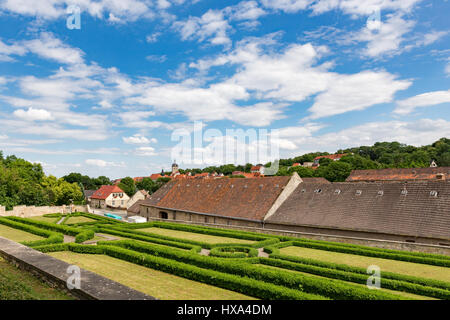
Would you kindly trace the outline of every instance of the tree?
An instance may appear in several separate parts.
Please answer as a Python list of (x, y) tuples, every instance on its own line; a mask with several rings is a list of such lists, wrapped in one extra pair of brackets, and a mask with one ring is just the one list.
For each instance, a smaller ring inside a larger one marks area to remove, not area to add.
[(44, 178), (42, 184), (48, 195), (49, 199), (51, 205), (69, 205), (72, 201), (77, 204), (81, 204), (84, 200), (84, 196), (80, 187), (78, 183), (70, 183), (63, 179), (62, 178), (58, 179), (51, 175)]
[(310, 168), (306, 168), (301, 166), (295, 166), (297, 167), (293, 167), (289, 168), (288, 172), (291, 174), (294, 172), (296, 172), (298, 173), (300, 177), (313, 177), (314, 175), (314, 170)]
[(118, 186), (129, 196), (131, 197), (132, 196), (136, 193), (136, 187), (134, 181), (131, 177), (122, 178)]
[(350, 174), (352, 170), (352, 166), (348, 163), (339, 161), (335, 161), (326, 166), (322, 167), (321, 165), (316, 171), (316, 176), (323, 177), (332, 182), (342, 182), (346, 180), (346, 179)]
[(141, 190), (145, 190), (150, 193), (151, 193), (155, 192), (153, 191), (156, 186), (156, 184), (152, 179), (145, 177), (147, 178), (144, 178), (140, 181), (136, 183), (136, 185), (137, 189)]
[(436, 159), (439, 166), (450, 166), (450, 152), (446, 152), (437, 157), (437, 159)]

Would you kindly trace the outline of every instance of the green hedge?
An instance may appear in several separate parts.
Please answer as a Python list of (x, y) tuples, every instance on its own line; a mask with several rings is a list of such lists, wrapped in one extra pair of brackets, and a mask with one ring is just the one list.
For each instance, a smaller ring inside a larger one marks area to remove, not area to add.
[(72, 236), (74, 236), (77, 243), (80, 243), (93, 238), (95, 233), (91, 230), (84, 229), (80, 229), (63, 225), (59, 225), (52, 223), (32, 220), (24, 218), (14, 217), (7, 217), (7, 219), (23, 223), (23, 224), (27, 224), (36, 226), (40, 228)]
[[(309, 265), (321, 267), (343, 271), (362, 274), (367, 275), (367, 270), (363, 268), (341, 264), (300, 257), (279, 254), (279, 249), (267, 247), (264, 251), (270, 254), (271, 259), (283, 260), (293, 262), (299, 264)], [(442, 281), (417, 277), (406, 275), (383, 271), (382, 270), (381, 276), (386, 279), (398, 280), (417, 284), (425, 286), (438, 288), (448, 290), (450, 290), (450, 283)]]
[(46, 239), (40, 240), (30, 241), (26, 241), (20, 242), (23, 244), (30, 247), (48, 244), (57, 243), (63, 242), (64, 238), (62, 234), (57, 233), (46, 230), (33, 226), (22, 223), (8, 219), (0, 217), (0, 224), (2, 224), (10, 227), (28, 232), (39, 236), (46, 237)]
[(224, 259), (191, 254), (187, 252), (176, 251), (170, 248), (164, 248), (154, 245), (139, 243), (134, 241), (126, 240), (125, 241), (107, 242), (100, 243), (105, 246), (120, 246), (127, 249), (159, 256), (197, 266), (231, 274), (234, 274), (253, 279), (304, 291), (334, 299), (366, 300), (379, 299), (402, 299), (399, 296), (384, 292), (379, 292), (355, 285), (336, 280), (320, 279), (316, 277), (306, 276), (282, 270), (271, 270), (253, 265), (249, 262), (257, 263), (260, 258), (250, 258), (248, 262), (244, 259)]
[[(260, 263), (266, 265), (292, 270), (308, 273), (330, 278), (362, 284), (366, 284), (369, 276), (368, 274), (363, 274), (315, 266), (295, 263), (287, 261), (268, 258), (261, 258)], [(450, 291), (439, 288), (403, 281), (388, 279), (382, 274), (380, 277), (381, 288), (406, 292), (419, 295), (449, 300), (450, 298)]]
[(80, 245), (71, 243), (64, 246), (48, 246), (39, 248), (44, 252), (59, 251), (63, 249), (85, 254), (103, 254), (153, 269), (172, 274), (192, 280), (197, 281), (211, 285), (262, 299), (271, 300), (285, 300), (289, 299), (298, 300), (322, 300), (327, 298), (321, 296), (300, 291), (252, 279), (201, 268), (172, 260), (143, 253), (140, 253), (116, 246), (109, 245), (107, 246), (99, 244), (95, 246)]
[(201, 246), (181, 242), (177, 241), (172, 241), (159, 238), (156, 237), (144, 236), (127, 232), (121, 231), (118, 229), (107, 228), (103, 227), (99, 227), (97, 232), (101, 232), (118, 236), (154, 243), (183, 249), (192, 250), (196, 252), (201, 252)]
[(290, 246), (295, 246), (316, 249), (328, 251), (352, 254), (364, 256), (388, 259), (409, 262), (431, 265), (446, 267), (450, 267), (450, 260), (436, 258), (422, 255), (410, 254), (410, 252), (405, 252), (401, 251), (394, 253), (381, 250), (373, 250), (367, 247), (339, 246), (325, 244), (317, 242), (301, 241), (290, 241), (281, 243), (273, 248), (282, 248)]
[(210, 250), (210, 256), (226, 258), (237, 258), (256, 257), (258, 256), (258, 252), (256, 249), (248, 247), (238, 246), (229, 246), (225, 247), (216, 247)]
[(157, 227), (165, 229), (170, 229), (190, 232), (210, 235), (226, 237), (254, 241), (261, 241), (273, 237), (272, 235), (263, 235), (259, 233), (254, 233), (232, 230), (199, 226), (181, 224), (164, 222), (155, 221), (141, 224), (136, 224), (128, 225), (127, 228), (134, 229), (154, 227)]
[(409, 251), (388, 249), (384, 248), (372, 247), (355, 244), (338, 242), (333, 242), (320, 240), (316, 240), (303, 238), (298, 238), (290, 237), (285, 241), (304, 242), (302, 243), (315, 244), (326, 245), (347, 248), (359, 249), (368, 251), (379, 252), (395, 254), (411, 256), (429, 258), (433, 258), (441, 260), (450, 260), (450, 256), (430, 253)]
[[(199, 233), (190, 226), (180, 225), (176, 224), (174, 225), (164, 224), (164, 227), (163, 227), (155, 222), (140, 224), (138, 229), (134, 223), (132, 227), (116, 226), (111, 226), (110, 228), (121, 232), (124, 234), (154, 238), (175, 242), (186, 243), (208, 249), (211, 249), (215, 247), (235, 246), (239, 244), (235, 243), (222, 243), (212, 244), (207, 242), (184, 239), (147, 232), (138, 230), (142, 228), (146, 228), (150, 226), (161, 228), (171, 227), (167, 229), (172, 229), (180, 231), (184, 231), (196, 233)], [(259, 248), (268, 245), (272, 245), (279, 242), (279, 238), (266, 238), (260, 236), (256, 238), (255, 237), (241, 236), (238, 232), (237, 234), (233, 233), (233, 234), (216, 230), (211, 230), (217, 232), (200, 232), (204, 234), (219, 236), (239, 239), (252, 240), (260, 240), (252, 244), (240, 244), (240, 246)], [(135, 237), (131, 236), (127, 236), (130, 237)], [(252, 239), (245, 239), (250, 238)]]

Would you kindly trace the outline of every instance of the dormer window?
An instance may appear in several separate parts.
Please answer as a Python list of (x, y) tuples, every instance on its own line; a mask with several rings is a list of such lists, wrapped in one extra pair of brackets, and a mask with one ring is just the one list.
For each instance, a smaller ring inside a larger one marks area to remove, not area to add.
[(317, 189), (313, 192), (317, 193), (321, 193), (322, 191), (322, 189)]
[(437, 197), (438, 195), (438, 191), (433, 190), (433, 191), (430, 192), (430, 196), (433, 197)]
[(362, 190), (356, 190), (356, 193), (355, 194), (359, 196), (360, 195), (362, 194)]
[(401, 192), (401, 195), (406, 196), (408, 193), (409, 192), (405, 189), (404, 188)]
[(338, 195), (342, 192), (341, 191), (340, 189), (336, 189), (334, 193), (337, 195)]
[(384, 191), (383, 190), (379, 190), (381, 191), (378, 191), (378, 196), (383, 196), (384, 195)]

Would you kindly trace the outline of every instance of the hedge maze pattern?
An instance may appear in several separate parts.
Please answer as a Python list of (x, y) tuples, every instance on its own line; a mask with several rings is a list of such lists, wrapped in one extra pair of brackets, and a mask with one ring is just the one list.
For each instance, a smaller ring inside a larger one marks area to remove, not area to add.
[[(69, 251), (86, 254), (101, 254), (105, 255), (164, 272), (230, 290), (261, 299), (308, 299), (389, 300), (407, 299), (395, 292), (401, 292), (439, 299), (450, 300), (450, 282), (381, 271), (381, 288), (390, 290), (370, 290), (365, 286), (369, 276), (364, 268), (281, 254), (279, 249), (293, 246), (415, 263), (450, 268), (450, 256), (391, 250), (356, 245), (288, 237), (165, 222), (151, 222), (140, 224), (130, 224), (105, 217), (84, 213), (76, 213), (70, 215), (52, 214), (44, 216), (56, 218), (54, 223), (16, 217), (0, 218), (0, 224), (44, 237), (43, 240), (23, 242), (24, 244), (42, 252)], [(168, 236), (140, 230), (147, 228), (159, 228), (236, 239), (252, 240), (250, 244), (235, 243), (211, 243)], [(100, 233), (115, 236), (120, 240), (91, 242), (95, 235)], [(76, 216), (81, 216), (91, 219), (91, 221), (66, 225), (67, 221)], [(74, 242), (64, 242), (64, 235), (74, 237)], [(264, 251), (269, 257), (261, 257), (257, 249)], [(90, 244), (82, 244), (90, 239)], [(62, 220), (60, 224), (55, 223)]]

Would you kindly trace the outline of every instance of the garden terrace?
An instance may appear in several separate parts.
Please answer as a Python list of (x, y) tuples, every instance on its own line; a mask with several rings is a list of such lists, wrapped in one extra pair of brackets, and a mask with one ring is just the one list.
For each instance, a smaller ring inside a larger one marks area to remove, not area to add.
[[(2, 218), (4, 231), (0, 227), (0, 234), (18, 230), (14, 240), (24, 242), (38, 250), (70, 263), (75, 264), (157, 298), (166, 299), (339, 299), (359, 300), (388, 299), (450, 299), (450, 256), (376, 248), (357, 245), (262, 234), (258, 233), (162, 222), (151, 222), (140, 224), (129, 224), (85, 213), (52, 218), (65, 219), (65, 223), (77, 217), (73, 225), (60, 225), (40, 219)], [(381, 290), (371, 290), (365, 286), (368, 278), (367, 267), (373, 264), (381, 267)], [(63, 234), (74, 237), (72, 242), (64, 243), (62, 239)], [(39, 236), (43, 239), (25, 239), (29, 234)], [(48, 242), (52, 235), (55, 242)], [(212, 292), (205, 296), (204, 292)]]

